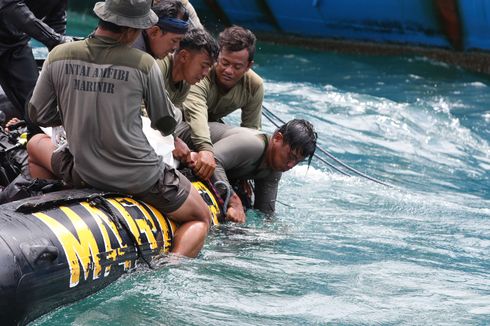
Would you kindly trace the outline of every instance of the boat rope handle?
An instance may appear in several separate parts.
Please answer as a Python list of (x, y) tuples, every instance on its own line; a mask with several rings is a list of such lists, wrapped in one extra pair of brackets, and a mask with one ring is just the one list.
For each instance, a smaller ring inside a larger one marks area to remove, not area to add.
[(118, 217), (114, 212), (110, 206), (107, 199), (102, 196), (96, 196), (90, 201), (90, 205), (99, 208), (103, 209), (109, 216), (112, 221), (120, 228), (124, 229), (133, 243), (134, 247), (136, 248), (137, 256), (141, 258), (148, 266), (149, 268), (153, 270), (155, 269), (149, 260), (145, 257), (141, 248), (137, 241), (135, 235), (131, 232), (129, 227), (124, 219)]
[(217, 189), (218, 187), (216, 186), (221, 185), (225, 186), (226, 194), (223, 205), (224, 211), (223, 213), (225, 217), (226, 216), (226, 212), (231, 195), (231, 188), (229, 184), (223, 181), (219, 180), (214, 183), (214, 187)]

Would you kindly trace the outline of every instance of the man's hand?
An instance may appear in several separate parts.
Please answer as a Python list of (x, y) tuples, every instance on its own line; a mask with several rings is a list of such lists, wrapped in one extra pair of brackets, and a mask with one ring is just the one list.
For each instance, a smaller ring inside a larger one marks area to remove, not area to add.
[(59, 44), (69, 43), (74, 41), (74, 38), (70, 36), (64, 35), (62, 35), (60, 39), (60, 43)]
[(74, 41), (73, 37), (65, 35), (59, 35), (59, 37), (58, 42), (50, 45), (47, 45), (49, 51), (50, 51), (55, 47), (58, 45), (66, 43), (69, 43)]
[(172, 151), (173, 157), (183, 163), (188, 163), (190, 160), (190, 150), (186, 143), (176, 136), (174, 136), (174, 145), (175, 149)]
[(246, 217), (244, 209), (241, 201), (239, 197), (235, 192), (230, 198), (228, 206), (227, 211), (226, 219), (236, 223), (245, 223), (246, 219)]
[(23, 126), (25, 125), (25, 121), (19, 119), (15, 117), (13, 118), (7, 122), (5, 126), (5, 130), (8, 132), (17, 128), (18, 127)]
[(197, 176), (204, 180), (208, 180), (213, 174), (215, 170), (216, 166), (216, 162), (214, 158), (214, 153), (207, 151), (200, 151), (195, 158), (193, 169)]

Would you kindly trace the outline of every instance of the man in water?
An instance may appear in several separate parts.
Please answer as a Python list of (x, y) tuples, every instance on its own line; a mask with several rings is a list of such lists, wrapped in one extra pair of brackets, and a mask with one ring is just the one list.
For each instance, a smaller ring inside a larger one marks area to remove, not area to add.
[[(191, 143), (198, 153), (196, 160), (196, 174), (203, 179), (208, 179), (214, 172), (216, 165), (215, 159), (213, 154), (214, 150), (209, 131), (208, 122), (218, 121), (225, 116), (238, 109), (242, 111), (241, 126), (254, 129), (260, 129), (262, 104), (264, 94), (263, 81), (251, 68), (254, 62), (256, 38), (251, 31), (238, 26), (232, 26), (220, 33), (219, 40), (220, 50), (217, 63), (206, 77), (200, 82), (192, 86), (183, 106), (185, 121), (186, 122), (177, 128), (176, 135), (183, 139), (187, 144)], [(185, 124), (191, 127), (186, 128)]]
[[(9, 100), (17, 111), (17, 117), (23, 119), (25, 114), (25, 106), (29, 95), (32, 91), (39, 75), (37, 66), (33, 56), (32, 50), (28, 43), (31, 37), (41, 42), (50, 50), (59, 44), (71, 41), (70, 37), (64, 36), (66, 28), (66, 0), (48, 0), (44, 1), (24, 0), (1, 0), (0, 6), (0, 84)], [(28, 123), (31, 132), (38, 132), (33, 127)]]
[(48, 56), (28, 107), (29, 116), (41, 126), (58, 126), (62, 121), (70, 149), (53, 152), (55, 146), (43, 137), (33, 137), (28, 144), (29, 156), (35, 154), (30, 162), (31, 176), (41, 178), (58, 177), (74, 187), (92, 186), (103, 190), (127, 193), (154, 206), (180, 225), (175, 234), (175, 242), (171, 252), (195, 258), (203, 245), (209, 229), (210, 214), (205, 203), (197, 191), (181, 173), (166, 165), (149, 144), (142, 130), (142, 121), (140, 113), (140, 105), (143, 100), (153, 127), (166, 135), (171, 134), (179, 120), (178, 114), (162, 90), (164, 86), (163, 77), (154, 58), (148, 54), (130, 47), (143, 30), (154, 25), (159, 19), (150, 8), (151, 0), (106, 0), (95, 5), (94, 11), (101, 20), (92, 38), (56, 47)]
[[(255, 185), (254, 195), (255, 199), (253, 207), (267, 214), (272, 214), (275, 210), (275, 203), (277, 196), (279, 181), (283, 172), (288, 171), (306, 158), (309, 164), (316, 148), (317, 135), (312, 124), (306, 120), (294, 119), (276, 129), (271, 136), (261, 132), (247, 128), (233, 127), (221, 123), (209, 122), (211, 140), (214, 145), (214, 155), (216, 159), (217, 165), (214, 175), (216, 181), (220, 181), (233, 191), (227, 209), (227, 219), (239, 223), (245, 223), (245, 214), (241, 199), (232, 189), (231, 185), (237, 181), (253, 180)], [(190, 165), (195, 168), (195, 160), (198, 153), (192, 152)]]

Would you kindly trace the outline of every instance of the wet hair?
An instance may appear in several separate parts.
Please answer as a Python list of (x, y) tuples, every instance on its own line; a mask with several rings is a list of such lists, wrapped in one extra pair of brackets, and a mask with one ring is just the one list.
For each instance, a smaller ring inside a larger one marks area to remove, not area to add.
[(178, 18), (182, 20), (187, 21), (189, 17), (189, 15), (186, 9), (181, 0), (164, 0), (160, 1), (155, 1), (152, 7), (152, 9), (159, 18)]
[(184, 38), (180, 41), (180, 45), (177, 51), (178, 52), (184, 49), (190, 51), (200, 52), (201, 51), (206, 51), (212, 59), (214, 61), (216, 61), (219, 51), (217, 42), (211, 34), (207, 31), (203, 29), (191, 29), (185, 34)]
[(228, 28), (227, 28), (219, 34), (219, 44), (220, 50), (225, 49), (234, 52), (240, 51), (247, 48), (249, 55), (248, 60), (249, 62), (253, 61), (255, 53), (256, 39), (255, 35), (249, 30), (239, 26), (234, 25)]
[(290, 146), (291, 150), (296, 151), (304, 157), (308, 157), (308, 166), (310, 165), (311, 161), (316, 149), (317, 134), (314, 130), (314, 126), (308, 121), (301, 119), (293, 119), (278, 128), (274, 133), (275, 134), (279, 132), (283, 135), (283, 142)]

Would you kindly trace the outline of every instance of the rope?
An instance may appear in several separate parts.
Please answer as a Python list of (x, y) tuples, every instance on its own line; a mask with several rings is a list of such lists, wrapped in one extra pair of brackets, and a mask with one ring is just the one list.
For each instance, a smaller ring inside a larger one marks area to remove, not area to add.
[(118, 228), (124, 229), (133, 243), (134, 247), (136, 248), (137, 256), (141, 258), (148, 266), (149, 268), (153, 270), (155, 269), (151, 263), (143, 254), (143, 252), (134, 234), (131, 232), (129, 227), (124, 219), (118, 217), (113, 211), (109, 204), (107, 199), (102, 196), (98, 196), (93, 198), (90, 202), (91, 205), (102, 208), (108, 214), (112, 221), (116, 224)]
[[(327, 161), (321, 157), (316, 153), (314, 153), (314, 157), (316, 158), (331, 168), (342, 174), (346, 176), (352, 176), (338, 168), (331, 163)], [(265, 117), (277, 128), (279, 128), (279, 124), (278, 124), (267, 114), (270, 114), (270, 110), (269, 112), (264, 106), (264, 109), (267, 110), (263, 112), (264, 117)]]
[(229, 200), (231, 196), (231, 188), (229, 184), (223, 181), (219, 180), (214, 183), (214, 187), (217, 188), (219, 184), (220, 185), (224, 186), (224, 187), (226, 191), (226, 196), (223, 204), (224, 210), (224, 214), (226, 217), (226, 211), (228, 206)]
[[(346, 164), (327, 151), (317, 144), (317, 149), (328, 157), (348, 170), (360, 176), (369, 180), (377, 183), (391, 188), (393, 186), (389, 184), (367, 175)], [(264, 110), (263, 115), (277, 127), (279, 127), (277, 123), (272, 120), (272, 117), (278, 121), (283, 124), (285, 123), (280, 117), (275, 114), (270, 110), (263, 105), (262, 107)], [(347, 176), (352, 176), (344, 172), (339, 169), (319, 156), (315, 152), (314, 156), (321, 161), (325, 163), (329, 166), (333, 168), (337, 171)]]

